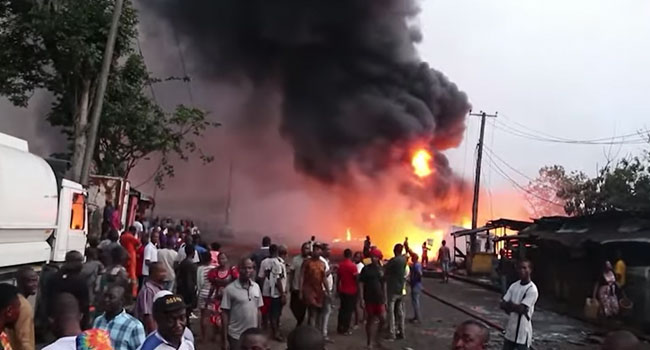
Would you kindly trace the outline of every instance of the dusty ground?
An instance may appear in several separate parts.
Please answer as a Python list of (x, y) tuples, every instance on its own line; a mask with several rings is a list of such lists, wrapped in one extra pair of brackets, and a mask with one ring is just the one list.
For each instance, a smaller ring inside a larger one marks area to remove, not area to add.
[[(416, 326), (407, 323), (406, 339), (393, 342), (384, 342), (384, 348), (394, 350), (413, 349), (417, 350), (440, 349), (450, 349), (454, 326), (470, 317), (423, 294), (422, 303), (423, 323)], [(538, 309), (533, 318), (534, 331), (534, 348), (540, 350), (551, 350), (598, 349), (598, 345), (590, 344), (585, 337), (595, 331), (591, 326), (555, 313)], [(503, 324), (505, 316), (498, 308), (499, 295), (475, 286), (453, 280), (448, 284), (440, 284), (436, 279), (425, 279), (425, 289), (434, 294), (456, 303), (497, 323)], [(365, 335), (362, 327), (354, 331), (352, 336), (338, 336), (335, 331), (337, 312), (336, 308), (332, 313), (329, 325), (329, 331), (334, 343), (327, 349), (346, 350), (365, 349)], [(295, 325), (295, 321), (286, 307), (282, 319), (282, 329), (286, 335)], [(500, 332), (492, 329), (489, 349), (501, 349), (502, 339)], [(198, 344), (198, 350), (216, 350), (216, 344)], [(273, 343), (272, 350), (286, 350), (286, 344)], [(407, 318), (412, 316), (410, 300), (406, 303)], [(198, 338), (198, 329), (193, 328)]]

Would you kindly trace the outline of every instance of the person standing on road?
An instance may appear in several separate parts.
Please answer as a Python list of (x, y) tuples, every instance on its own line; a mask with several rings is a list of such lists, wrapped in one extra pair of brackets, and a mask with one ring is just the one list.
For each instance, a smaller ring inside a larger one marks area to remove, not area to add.
[(444, 239), (438, 253), (438, 260), (441, 266), (443, 275), (442, 283), (449, 283), (449, 275), (451, 259), (451, 255), (450, 250), (446, 245), (446, 241)]
[(410, 271), (409, 281), (411, 289), (411, 297), (413, 312), (413, 317), (410, 322), (417, 323), (421, 323), (420, 306), (420, 298), (422, 289), (422, 285), (423, 269), (421, 264), (419, 263), (417, 254), (412, 254), (412, 258), (413, 262), (412, 267)]
[(125, 297), (127, 292), (123, 285), (111, 285), (104, 294), (103, 307), (105, 312), (94, 320), (93, 327), (106, 330), (109, 334), (113, 346), (115, 350), (136, 350), (141, 346), (145, 339), (145, 331), (141, 322), (137, 319), (126, 312), (124, 308)]
[(394, 246), (394, 252), (395, 256), (388, 261), (384, 268), (385, 272), (388, 312), (389, 334), (389, 340), (404, 339), (405, 319), (403, 299), (403, 291), (405, 287), (406, 277), (405, 273), (407, 264), (406, 256), (403, 255), (403, 247), (401, 243)]
[(467, 320), (460, 324), (456, 329), (454, 333), (451, 349), (454, 350), (483, 350), (487, 349), (489, 338), (489, 332), (486, 326), (479, 322), (472, 320)]
[(300, 277), (302, 269), (303, 262), (309, 258), (311, 247), (309, 242), (302, 243), (301, 254), (294, 257), (289, 268), (289, 277), (288, 281), (291, 289), (291, 293), (290, 308), (297, 322), (297, 326), (302, 325), (305, 317), (306, 309), (306, 305), (301, 299), (300, 295), (301, 283)]
[(135, 311), (135, 315), (144, 325), (147, 334), (151, 333), (157, 328), (154, 320), (153, 311), (154, 298), (156, 294), (164, 289), (163, 284), (166, 278), (166, 272), (163, 266), (156, 262), (149, 265), (151, 274), (150, 279), (145, 282), (143, 287), (138, 294)]
[[(138, 229), (134, 226), (130, 226), (128, 230), (121, 235), (120, 239), (120, 243), (126, 251), (128, 255), (128, 259), (125, 267), (128, 273), (129, 278), (132, 284), (132, 290), (128, 291), (134, 296), (137, 296), (137, 270), (136, 266), (137, 262), (136, 252), (140, 245), (140, 241), (135, 237)], [(142, 227), (142, 224), (139, 225)]]
[(261, 262), (260, 274), (264, 282), (262, 289), (262, 293), (269, 323), (270, 322), (272, 338), (283, 343), (284, 339), (280, 334), (279, 327), (280, 317), (284, 301), (286, 303), (286, 296), (284, 292), (286, 288), (286, 269), (283, 261), (279, 256), (279, 247), (272, 243), (269, 249), (270, 256)]
[(351, 259), (352, 257), (352, 251), (349, 249), (345, 249), (343, 254), (344, 260), (339, 264), (338, 273), (338, 292), (340, 300), (340, 308), (338, 318), (337, 330), (339, 334), (351, 335), (350, 328), (351, 320), (357, 304), (357, 293), (358, 295), (357, 280), (358, 272), (357, 267)]
[(422, 264), (423, 268), (426, 268), (428, 264), (428, 252), (430, 249), (428, 246), (427, 241), (425, 240), (422, 245)]
[[(365, 266), (359, 276), (359, 282), (360, 294), (362, 295), (361, 304), (362, 308), (366, 310), (366, 326), (367, 344), (368, 348), (372, 348), (372, 338), (376, 339), (377, 345), (381, 347), (379, 332), (384, 328), (386, 313), (386, 302), (384, 273), (380, 265), (383, 255), (379, 249), (375, 248), (369, 251), (371, 263)], [(373, 327), (375, 320), (379, 321), (377, 332), (374, 332)]]
[(239, 264), (239, 278), (227, 286), (223, 291), (223, 295), (220, 307), (222, 311), (222, 350), (239, 350), (239, 341), (242, 334), (247, 329), (261, 326), (261, 314), (260, 309), (263, 305), (262, 294), (258, 284), (251, 279), (255, 273), (255, 266), (253, 262), (250, 258), (243, 258)]
[(35, 350), (34, 314), (33, 309), (27, 298), (36, 294), (38, 287), (38, 276), (32, 267), (22, 267), (17, 271), (16, 276), (18, 294), (18, 298), (20, 302), (20, 306), (19, 315), (12, 329), (8, 333), (9, 339), (13, 350)]
[(154, 234), (149, 236), (149, 243), (145, 246), (142, 270), (143, 279), (145, 280), (149, 278), (150, 273), (150, 266), (158, 261), (157, 246), (159, 236)]
[[(365, 319), (365, 310), (361, 307), (361, 303), (362, 297), (360, 293), (358, 287), (357, 289), (356, 304), (354, 314), (354, 328), (358, 327), (359, 323), (363, 323)], [(363, 259), (362, 252), (358, 251), (354, 252), (353, 261), (356, 265), (358, 274), (360, 274), (365, 265), (362, 261)]]
[(194, 263), (193, 258), (195, 251), (195, 246), (191, 244), (186, 244), (184, 248), (185, 252), (185, 259), (179, 264), (176, 284), (177, 286), (177, 292), (183, 299), (187, 307), (187, 316), (188, 324), (193, 309), (197, 306), (197, 274), (198, 268), (196, 264)]
[(509, 316), (506, 328), (503, 350), (528, 350), (532, 343), (533, 332), (532, 323), (532, 318), (534, 311), (535, 304), (538, 298), (538, 289), (531, 279), (532, 267), (531, 261), (525, 260), (519, 261), (518, 270), (520, 279), (512, 284), (504, 296), (500, 306)]
[(269, 248), (271, 244), (271, 238), (265, 235), (262, 240), (262, 245), (256, 252), (252, 254), (251, 259), (254, 262), (255, 266), (256, 275), (255, 280), (258, 285), (262, 285), (264, 279), (259, 278), (259, 274), (261, 266), (262, 261), (270, 256)]
[(163, 266), (166, 271), (166, 280), (164, 284), (165, 289), (173, 292), (175, 288), (176, 277), (175, 268), (176, 262), (178, 257), (178, 253), (169, 246), (169, 241), (165, 240), (160, 242), (160, 249), (157, 250), (157, 258), (159, 263)]
[(305, 260), (303, 264), (300, 279), (301, 283), (300, 298), (307, 307), (308, 315), (308, 326), (317, 327), (318, 320), (320, 319), (325, 297), (326, 290), (328, 290), (326, 276), (326, 265), (320, 258), (322, 253), (322, 249), (319, 243), (314, 244), (310, 259)]
[(333, 276), (333, 267), (330, 261), (331, 250), (328, 244), (325, 243), (321, 244), (322, 250), (321, 260), (325, 265), (325, 273), (326, 279), (325, 288), (326, 288), (323, 302), (323, 306), (319, 321), (319, 325), (326, 341), (331, 343), (332, 342), (328, 335), (328, 330), (329, 318), (332, 311), (332, 306), (333, 298), (332, 294), (334, 285)]

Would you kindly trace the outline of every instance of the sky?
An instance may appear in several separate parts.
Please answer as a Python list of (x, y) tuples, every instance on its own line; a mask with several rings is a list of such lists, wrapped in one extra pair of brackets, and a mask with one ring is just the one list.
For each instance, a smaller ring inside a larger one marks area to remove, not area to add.
[[(498, 112), (497, 120), (487, 120), (485, 144), (509, 164), (529, 177), (534, 177), (541, 166), (555, 164), (593, 174), (607, 159), (640, 153), (643, 145), (614, 147), (549, 143), (529, 140), (504, 131), (508, 126), (522, 129), (521, 124), (535, 131), (569, 139), (583, 140), (629, 134), (648, 127), (650, 111), (650, 2), (633, 0), (612, 2), (599, 0), (545, 1), (506, 0), (502, 1), (453, 1), (424, 0), (418, 21), (423, 33), (423, 41), (419, 47), (421, 56), (433, 66), (444, 72), (468, 94), (475, 111)], [(473, 172), (474, 151), (479, 133), (479, 117), (470, 117), (465, 141), (459, 148), (448, 153), (455, 168), (468, 175)], [(498, 186), (510, 184), (491, 169), (487, 159), (484, 180)], [(499, 165), (522, 185), (528, 180), (505, 166)]]
[[(422, 28), (423, 40), (418, 46), (421, 57), (446, 75), (468, 94), (475, 111), (498, 112), (497, 120), (490, 118), (486, 126), (485, 146), (505, 162), (492, 160), (514, 181), (524, 186), (543, 165), (558, 164), (593, 175), (606, 159), (641, 153), (644, 145), (624, 146), (581, 145), (540, 142), (513, 135), (506, 130), (513, 128), (537, 134), (576, 140), (593, 139), (628, 134), (647, 128), (650, 112), (650, 2), (643, 0), (603, 1), (597, 0), (547, 1), (505, 0), (498, 1), (440, 0), (422, 0), (420, 16), (414, 21)], [(38, 94), (29, 109), (17, 109), (0, 99), (0, 131), (27, 139), (35, 153), (45, 155), (60, 150), (63, 139), (52, 132), (43, 120), (49, 104), (49, 97)], [(175, 44), (157, 21), (143, 14), (141, 37), (145, 58), (150, 69), (159, 77), (182, 74)], [(479, 117), (469, 117), (465, 140), (458, 148), (446, 152), (454, 169), (465, 178), (472, 179), (474, 168), (474, 150), (478, 136)], [(243, 87), (204, 86), (198, 78), (193, 87), (197, 102), (213, 106), (229, 99), (230, 91)], [(495, 189), (504, 188), (511, 189), (512, 184), (493, 169), (492, 161), (487, 156), (484, 160), (483, 185)], [(177, 171), (178, 179), (170, 182), (168, 187), (181, 186), (187, 181), (206, 181), (199, 174), (188, 173), (182, 165)], [(182, 89), (183, 94), (161, 91), (158, 98), (169, 106), (189, 102)], [(136, 184), (145, 183), (150, 174), (145, 171), (136, 174)], [(238, 111), (221, 110), (210, 108), (214, 115), (234, 114)], [(222, 188), (225, 176), (221, 176), (214, 188)], [(208, 168), (226, 174), (225, 167)]]

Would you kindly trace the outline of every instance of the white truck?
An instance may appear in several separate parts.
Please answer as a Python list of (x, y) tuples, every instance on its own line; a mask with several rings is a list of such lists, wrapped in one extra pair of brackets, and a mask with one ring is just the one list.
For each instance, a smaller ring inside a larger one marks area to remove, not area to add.
[(88, 230), (87, 193), (81, 184), (65, 179), (44, 159), (29, 152), (28, 143), (24, 140), (0, 133), (0, 275), (5, 275), (24, 265), (39, 265), (49, 262), (62, 262), (67, 252), (74, 250), (84, 253)]

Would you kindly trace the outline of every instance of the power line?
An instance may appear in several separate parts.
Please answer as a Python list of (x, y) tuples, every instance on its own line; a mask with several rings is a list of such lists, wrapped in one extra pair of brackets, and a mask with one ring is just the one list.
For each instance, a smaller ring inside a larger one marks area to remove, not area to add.
[(185, 83), (186, 81), (186, 86), (188, 93), (188, 95), (191, 105), (194, 106), (194, 99), (192, 90), (191, 85), (191, 80), (188, 75), (185, 60), (178, 35), (173, 25), (172, 27), (172, 31), (175, 42), (179, 56), (180, 61), (183, 72)]
[(486, 154), (489, 161), (488, 165), (500, 175), (511, 183), (515, 189), (519, 189), (527, 194), (547, 203), (561, 207), (564, 207), (564, 205), (559, 203), (554, 202), (538, 195), (530, 191), (516, 181), (512, 178), (502, 169), (496, 164), (490, 154)]
[[(526, 125), (518, 122), (507, 116), (503, 116), (505, 120), (516, 125), (522, 129), (529, 131), (528, 133), (524, 131), (519, 130), (519, 133), (520, 132), (537, 137), (540, 135), (544, 135), (549, 139), (553, 139), (558, 141), (577, 142), (588, 142), (610, 141), (616, 139), (622, 139), (633, 136), (640, 136), (640, 132), (636, 132), (623, 135), (615, 136), (611, 136), (599, 138), (591, 139), (579, 140), (575, 140), (562, 137), (555, 136), (544, 132), (539, 130), (533, 129)], [(515, 127), (509, 126), (510, 129), (518, 130), (517, 128)]]
[[(648, 142), (648, 139), (642, 137), (639, 132), (631, 134), (617, 136), (583, 140), (572, 140), (554, 137), (542, 137), (498, 121), (498, 125), (495, 124), (495, 128), (507, 133), (523, 138), (536, 141), (545, 142), (567, 144), (594, 145), (606, 145), (625, 144), (629, 145), (638, 144), (643, 144)], [(627, 140), (625, 139), (633, 136), (637, 136), (637, 138)]]

